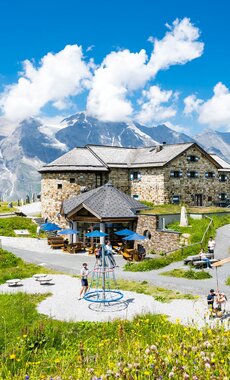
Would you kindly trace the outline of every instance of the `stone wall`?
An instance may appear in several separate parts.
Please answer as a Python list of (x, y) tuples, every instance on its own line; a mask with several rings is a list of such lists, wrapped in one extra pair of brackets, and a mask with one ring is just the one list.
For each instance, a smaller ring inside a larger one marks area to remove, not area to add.
[[(180, 197), (180, 202), (183, 202), (188, 205), (198, 205), (197, 195), (204, 206), (209, 206), (216, 202), (218, 202), (220, 193), (225, 192), (229, 189), (229, 183), (230, 179), (226, 182), (220, 182), (218, 170), (214, 164), (196, 147), (192, 147), (175, 159), (170, 163), (166, 165), (164, 172), (164, 176), (166, 203), (172, 203), (172, 196), (179, 195)], [(174, 178), (170, 175), (172, 171), (181, 171), (182, 176), (178, 178)], [(198, 161), (192, 162), (187, 159), (191, 155), (198, 156)], [(193, 178), (187, 176), (187, 173), (192, 171), (197, 173), (197, 177)], [(214, 178), (207, 178), (204, 174), (208, 172), (214, 172)]]
[(111, 168), (111, 170), (108, 175), (109, 180), (111, 181), (112, 185), (121, 191), (125, 192), (125, 193), (129, 194), (130, 190), (129, 175), (128, 169), (124, 168)]
[[(46, 217), (50, 220), (64, 224), (64, 219), (59, 216), (61, 205), (64, 199), (68, 199), (73, 196), (80, 194), (85, 187), (90, 190), (96, 187), (96, 176), (95, 172), (68, 172), (62, 173), (43, 173), (41, 183), (41, 194), (42, 216)], [(101, 173), (102, 179), (102, 185), (108, 181), (107, 173)]]
[[(162, 168), (142, 168), (137, 170), (141, 179), (136, 179), (130, 180), (130, 190), (131, 196), (136, 196), (136, 199), (140, 200), (144, 200), (152, 202), (155, 204), (161, 204), (165, 203), (164, 175), (164, 172)], [(135, 170), (130, 170), (129, 177)]]
[(142, 241), (141, 244), (145, 247), (146, 251), (152, 250), (157, 253), (166, 252), (179, 248), (180, 233), (167, 231), (157, 230), (157, 215), (139, 215), (138, 218), (137, 228), (136, 232), (142, 235), (149, 235), (150, 239)]

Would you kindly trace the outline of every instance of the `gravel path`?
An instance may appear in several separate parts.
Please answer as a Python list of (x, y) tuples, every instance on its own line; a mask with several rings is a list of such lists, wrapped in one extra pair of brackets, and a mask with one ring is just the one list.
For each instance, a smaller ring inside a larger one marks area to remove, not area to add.
[[(182, 267), (182, 262), (173, 263), (165, 268), (148, 272), (125, 272), (123, 269), (124, 261), (122, 257), (116, 255), (116, 260), (119, 266), (116, 270), (116, 277), (126, 279), (138, 281), (147, 281), (152, 284), (184, 293), (189, 293), (201, 295), (199, 299), (195, 301), (183, 300), (175, 300), (170, 303), (165, 304), (155, 301), (152, 297), (141, 294), (129, 292), (124, 292), (124, 300), (118, 304), (106, 309), (101, 312), (93, 310), (92, 304), (84, 300), (78, 301), (77, 299), (80, 287), (80, 280), (66, 275), (51, 275), (54, 281), (54, 285), (41, 285), (33, 279), (27, 279), (23, 280), (23, 286), (19, 287), (9, 287), (5, 284), (0, 286), (0, 292), (13, 292), (24, 291), (28, 293), (43, 293), (52, 292), (52, 295), (38, 305), (39, 312), (60, 320), (71, 321), (80, 321), (84, 320), (99, 321), (105, 321), (120, 318), (132, 319), (135, 315), (148, 312), (152, 313), (167, 314), (172, 321), (180, 320), (184, 324), (194, 324), (198, 327), (204, 326), (207, 309), (206, 304), (206, 296), (210, 288), (216, 287), (215, 270), (209, 270), (213, 275), (213, 279), (203, 280), (190, 280), (179, 278), (161, 276), (160, 273), (172, 269)], [(79, 274), (83, 262), (87, 261), (90, 268), (94, 266), (95, 258), (87, 255), (87, 253), (80, 253), (73, 255), (64, 253), (60, 250), (52, 250), (47, 244), (45, 239), (20, 238), (0, 237), (3, 248), (12, 252), (26, 261), (31, 262), (71, 274)], [(215, 256), (221, 259), (229, 256), (230, 238), (230, 225), (227, 225), (217, 230)], [(225, 292), (229, 300), (230, 298), (230, 287), (225, 285), (226, 278), (230, 275), (230, 263), (218, 269), (219, 286), (221, 290)], [(209, 322), (212, 324), (217, 322), (215, 321)], [(227, 320), (223, 323), (227, 324)]]
[[(30, 294), (38, 294), (52, 293), (47, 298), (38, 305), (37, 309), (39, 313), (44, 314), (51, 318), (69, 322), (88, 321), (101, 322), (110, 321), (114, 319), (125, 319), (132, 320), (135, 316), (148, 313), (157, 314), (166, 314), (172, 322), (179, 322), (185, 325), (192, 325), (201, 328), (207, 323), (213, 325), (221, 322), (218, 320), (210, 321), (207, 317), (207, 310), (205, 298), (194, 300), (174, 300), (169, 303), (161, 303), (155, 300), (150, 296), (139, 294), (132, 292), (123, 292), (124, 297), (121, 301), (109, 306), (100, 306), (99, 309), (96, 305), (83, 300), (78, 300), (80, 288), (80, 280), (66, 275), (52, 275), (52, 283), (49, 285), (42, 285), (33, 278), (30, 278), (22, 280), (22, 286), (9, 287), (7, 284), (0, 285), (0, 293), (11, 293), (24, 292)], [(222, 322), (227, 328), (227, 319)]]

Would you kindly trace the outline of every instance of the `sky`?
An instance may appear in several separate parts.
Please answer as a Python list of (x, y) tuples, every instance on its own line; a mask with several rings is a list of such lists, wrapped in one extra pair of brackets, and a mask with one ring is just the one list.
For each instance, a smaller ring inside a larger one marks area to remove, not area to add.
[(175, 130), (193, 136), (209, 128), (223, 132), (230, 132), (230, 43), (230, 4), (228, 0), (211, 1), (201, 0), (162, 0), (158, 2), (151, 0), (80, 0), (33, 0), (1, 0), (0, 44), (1, 48), (0, 73), (0, 135), (8, 135), (23, 120), (29, 117), (38, 117), (51, 127), (66, 117), (80, 111), (86, 111), (88, 115), (103, 121), (136, 121), (149, 127), (164, 124)]

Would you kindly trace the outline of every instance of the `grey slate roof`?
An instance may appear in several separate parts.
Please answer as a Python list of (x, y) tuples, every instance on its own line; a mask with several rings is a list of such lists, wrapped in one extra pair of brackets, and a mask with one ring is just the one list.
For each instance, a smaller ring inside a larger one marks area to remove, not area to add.
[[(131, 148), (107, 146), (88, 145), (83, 148), (75, 148), (51, 163), (42, 167), (40, 172), (55, 171), (107, 171), (113, 167), (126, 168), (133, 169), (131, 168), (150, 167), (161, 167), (169, 162), (184, 152), (196, 143), (190, 141), (190, 143), (168, 144), (157, 146), (138, 148)], [(200, 147), (196, 144), (200, 150), (207, 154), (214, 163), (219, 167), (220, 163), (215, 159), (214, 159)]]
[(102, 171), (108, 171), (108, 168), (97, 158), (88, 149), (84, 148), (75, 148), (70, 151), (49, 164), (43, 166), (38, 172), (63, 171), (93, 171), (97, 170)]
[(210, 154), (210, 155), (214, 160), (218, 162), (218, 163), (221, 167), (222, 168), (218, 171), (229, 171), (230, 169), (230, 164), (224, 160), (216, 154)]
[(136, 211), (142, 209), (147, 209), (148, 207), (142, 204), (128, 195), (115, 188), (109, 183), (100, 187), (79, 195), (70, 199), (64, 201), (62, 205), (62, 213), (66, 215), (71, 214), (75, 211), (74, 210), (82, 206), (86, 208), (100, 219), (107, 218), (111, 219), (116, 218), (134, 218), (136, 215)]

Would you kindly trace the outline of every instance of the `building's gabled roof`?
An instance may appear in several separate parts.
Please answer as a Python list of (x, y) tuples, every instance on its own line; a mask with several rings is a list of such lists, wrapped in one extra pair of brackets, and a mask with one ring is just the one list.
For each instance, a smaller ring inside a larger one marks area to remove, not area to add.
[(67, 171), (93, 171), (97, 170), (102, 171), (108, 171), (108, 168), (103, 164), (99, 158), (98, 158), (89, 150), (85, 148), (75, 148), (70, 151), (49, 164), (43, 166), (38, 172)]
[(210, 156), (222, 167), (218, 170), (221, 171), (230, 171), (230, 164), (217, 155), (218, 154), (211, 153)]
[(93, 214), (99, 219), (104, 219), (135, 218), (137, 210), (146, 209), (149, 208), (142, 204), (128, 195), (115, 188), (109, 183), (100, 187), (79, 195), (70, 199), (64, 201), (62, 205), (61, 213), (67, 216), (73, 215), (76, 211), (82, 208), (85, 208)]
[(42, 167), (40, 172), (59, 171), (107, 171), (111, 168), (117, 167), (118, 168), (129, 168), (127, 169), (146, 167), (161, 167), (165, 165), (193, 146), (195, 146), (215, 165), (220, 168), (221, 164), (194, 142), (189, 143), (165, 144), (156, 146), (139, 148), (131, 148), (108, 146), (88, 145), (83, 148), (75, 148), (51, 163)]

